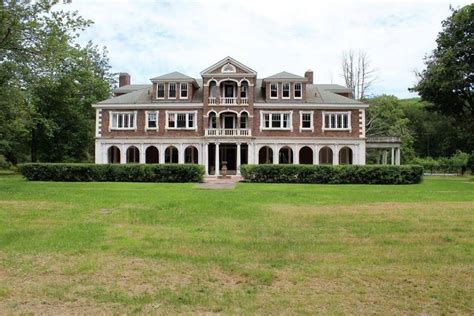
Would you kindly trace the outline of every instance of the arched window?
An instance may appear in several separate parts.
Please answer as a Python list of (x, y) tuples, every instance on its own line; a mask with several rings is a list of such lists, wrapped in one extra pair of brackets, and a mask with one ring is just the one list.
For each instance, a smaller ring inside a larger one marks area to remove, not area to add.
[(158, 149), (154, 146), (149, 146), (146, 150), (145, 155), (146, 153), (146, 163), (159, 163), (159, 153)]
[(209, 97), (214, 98), (217, 96), (217, 86), (215, 81), (211, 81), (209, 85)]
[(259, 164), (272, 164), (273, 162), (273, 151), (270, 147), (266, 146), (263, 147), (259, 149)]
[(188, 146), (185, 150), (185, 163), (196, 164), (198, 163), (198, 151), (196, 147), (192, 146)]
[(286, 146), (284, 147), (282, 147), (279, 152), (279, 164), (292, 164), (293, 162), (293, 152), (291, 148)]
[(217, 128), (217, 118), (216, 113), (212, 112), (209, 115), (209, 120), (208, 124), (210, 129), (214, 129)]
[(306, 146), (305, 146), (301, 148), (299, 152), (299, 163), (302, 164), (313, 164), (313, 151), (310, 147)]
[(134, 146), (130, 146), (127, 150), (126, 157), (127, 155), (127, 163), (139, 163), (139, 152), (138, 148)]
[(115, 146), (111, 146), (108, 150), (108, 163), (114, 164), (115, 162), (116, 164), (120, 163), (120, 150), (119, 148)]
[(241, 83), (240, 92), (240, 96), (241, 98), (245, 98), (245, 100), (248, 96), (248, 83), (245, 81)]
[(248, 114), (245, 112), (243, 112), (240, 117), (240, 126), (238, 126), (238, 128), (243, 129), (247, 129), (248, 127)]
[(227, 64), (223, 66), (221, 71), (224, 73), (234, 73), (236, 72), (236, 68), (232, 64), (228, 63)]
[(331, 148), (327, 147), (324, 147), (320, 149), (319, 156), (319, 163), (322, 164), (333, 164), (333, 152)]
[(166, 148), (165, 153), (165, 163), (178, 163), (178, 152), (177, 148), (173, 146), (170, 146)]
[(344, 147), (340, 149), (339, 154), (339, 164), (353, 164), (353, 153), (351, 148), (347, 147)]

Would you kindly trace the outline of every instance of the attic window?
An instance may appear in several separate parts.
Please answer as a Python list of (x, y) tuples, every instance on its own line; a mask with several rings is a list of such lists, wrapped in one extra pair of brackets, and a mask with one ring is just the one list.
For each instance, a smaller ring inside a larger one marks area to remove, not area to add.
[(236, 68), (232, 64), (228, 63), (222, 67), (222, 72), (225, 73), (234, 73), (236, 72)]

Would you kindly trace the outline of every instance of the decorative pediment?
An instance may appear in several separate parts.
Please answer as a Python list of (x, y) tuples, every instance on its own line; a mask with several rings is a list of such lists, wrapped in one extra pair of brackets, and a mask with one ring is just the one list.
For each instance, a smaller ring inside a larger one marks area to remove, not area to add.
[(225, 75), (227, 76), (235, 74), (241, 75), (244, 74), (248, 76), (256, 76), (256, 72), (252, 69), (239, 62), (231, 57), (227, 57), (209, 67), (201, 72), (201, 75), (210, 75), (214, 76), (219, 75)]

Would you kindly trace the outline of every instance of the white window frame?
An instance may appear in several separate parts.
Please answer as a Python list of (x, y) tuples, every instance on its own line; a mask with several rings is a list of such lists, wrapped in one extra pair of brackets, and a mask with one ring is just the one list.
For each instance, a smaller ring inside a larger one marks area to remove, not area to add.
[[(293, 131), (293, 111), (261, 111), (260, 114), (260, 130), (276, 130)], [(272, 127), (272, 116), (273, 114), (277, 114), (281, 115), (280, 119), (281, 125), (280, 127)], [(270, 122), (269, 127), (265, 127), (265, 125), (264, 116), (267, 114), (271, 115), (270, 116)], [(283, 125), (283, 120), (284, 114), (288, 114), (289, 116), (288, 121), (288, 126), (286, 127), (282, 127)]]
[[(165, 97), (165, 84), (163, 83), (157, 83), (156, 98), (159, 99), (164, 99)], [(158, 94), (159, 86), (162, 85), (163, 87), (163, 97), (159, 97)]]
[[(145, 114), (145, 130), (154, 130), (158, 131), (159, 129), (159, 111), (146, 111)], [(156, 127), (151, 127), (149, 126), (149, 122), (148, 118), (149, 114), (155, 114), (156, 116)]]
[[(294, 98), (295, 99), (302, 99), (302, 95), (303, 91), (302, 87), (302, 83), (298, 82), (296, 82), (293, 84)], [(299, 85), (300, 87), (300, 95), (298, 98), (296, 95), (296, 85)]]
[[(137, 111), (110, 111), (109, 114), (109, 131), (114, 130), (136, 130), (137, 126)], [(133, 126), (131, 127), (114, 127), (113, 124), (113, 119), (114, 115), (134, 115), (133, 120)]]
[[(189, 93), (189, 84), (187, 83), (180, 83), (180, 99), (188, 99)], [(182, 87), (185, 86), (186, 86), (186, 96), (183, 96), (182, 93), (183, 92)]]
[[(168, 85), (168, 99), (176, 99), (177, 95), (177, 83), (175, 82), (169, 82)], [(170, 89), (172, 84), (174, 84), (175, 88), (175, 95), (174, 97), (170, 97), (170, 93), (171, 89)]]
[[(300, 111), (300, 131), (314, 131), (314, 111)], [(306, 115), (304, 114), (309, 114), (310, 116), (310, 127), (303, 127), (303, 115)]]
[[(322, 131), (350, 131), (352, 130), (351, 125), (351, 111), (322, 111)], [(343, 128), (338, 128), (337, 125), (338, 116), (336, 116), (341, 114), (343, 114), (347, 115), (348, 121), (347, 128), (341, 127)], [(325, 120), (326, 115), (336, 115), (335, 122), (336, 127), (331, 127), (327, 128), (325, 127), (326, 119)]]
[[(165, 128), (168, 130), (193, 130), (197, 131), (197, 126), (198, 124), (197, 119), (197, 115), (198, 111), (166, 111), (166, 121)], [(169, 115), (172, 114), (176, 115), (181, 114), (186, 114), (186, 127), (177, 127), (177, 121), (175, 121), (175, 127), (169, 127)], [(194, 116), (193, 124), (194, 126), (193, 127), (189, 127), (189, 114), (193, 114)]]
[[(279, 93), (279, 84), (277, 83), (270, 83), (269, 88), (270, 92), (269, 90), (269, 95), (270, 99), (278, 99)], [(276, 97), (272, 97), (272, 85), (276, 85)]]
[[(291, 97), (291, 84), (289, 82), (285, 82), (283, 83), (282, 84), (282, 99), (290, 99)], [(288, 85), (288, 95), (286, 98), (284, 95), (284, 90), (285, 92), (284, 86), (287, 85)]]

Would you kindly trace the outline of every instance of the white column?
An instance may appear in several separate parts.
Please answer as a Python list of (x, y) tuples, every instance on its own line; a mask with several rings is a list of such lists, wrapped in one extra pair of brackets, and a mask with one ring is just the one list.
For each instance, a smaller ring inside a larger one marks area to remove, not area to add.
[(139, 147), (140, 154), (139, 155), (139, 163), (141, 164), (145, 164), (146, 162), (145, 146), (142, 143)]
[(391, 165), (395, 165), (395, 148), (392, 147), (391, 150)]
[(292, 146), (293, 156), (293, 164), (299, 164), (299, 148), (300, 150), (299, 146), (294, 146), (293, 148)]
[(183, 144), (180, 144), (179, 148), (178, 146), (178, 163), (180, 164), (184, 164), (185, 158), (185, 152)]
[(395, 161), (396, 165), (400, 165), (400, 148), (396, 148), (396, 156)]
[(218, 176), (220, 175), (219, 164), (220, 166), (219, 159), (219, 143), (216, 142), (215, 145), (215, 175)]
[(339, 148), (340, 147), (336, 146), (332, 148), (333, 152), (333, 165), (339, 165)]
[(318, 165), (319, 165), (319, 146), (314, 146), (312, 147), (313, 153), (313, 164)]
[(359, 150), (359, 164), (361, 165), (365, 165), (366, 163), (366, 149), (365, 142), (364, 142), (360, 144), (358, 148)]
[(95, 154), (94, 152), (95, 163), (98, 164), (104, 163), (106, 162), (102, 160), (103, 158), (102, 147), (99, 141), (97, 139), (95, 142)]
[(277, 146), (273, 146), (271, 147), (273, 151), (273, 164), (279, 164), (279, 148)]
[(258, 158), (255, 158), (255, 145), (252, 141), (251, 143), (248, 143), (248, 164), (257, 164), (258, 162)]
[(204, 143), (203, 158), (204, 166), (205, 170), (205, 174), (206, 176), (209, 175), (208, 165), (209, 149), (209, 145), (208, 143)]
[(160, 164), (164, 164), (165, 162), (165, 153), (166, 147), (162, 144), (161, 144), (157, 147), (159, 147), (159, 162)]
[(240, 175), (241, 158), (241, 144), (239, 143), (237, 143), (237, 167), (236, 174), (239, 175)]
[(120, 163), (122, 164), (126, 164), (127, 159), (126, 158), (126, 153), (127, 147), (125, 145), (121, 145), (120, 148)]

